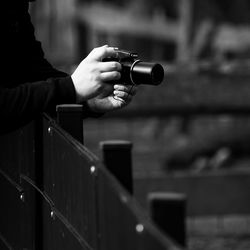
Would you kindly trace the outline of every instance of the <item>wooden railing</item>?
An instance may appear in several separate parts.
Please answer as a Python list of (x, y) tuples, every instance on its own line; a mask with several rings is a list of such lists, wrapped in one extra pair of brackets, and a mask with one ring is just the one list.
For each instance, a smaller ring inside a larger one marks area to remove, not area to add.
[(155, 224), (142, 209), (132, 195), (133, 190), (130, 161), (131, 142), (102, 143), (105, 165), (83, 145), (81, 106), (66, 107), (62, 106), (58, 108), (58, 123), (46, 114), (22, 128), (9, 134), (2, 136), (0, 142), (0, 191), (1, 195), (0, 218), (0, 249), (32, 249), (36, 250), (43, 249), (59, 250), (121, 249), (150, 249), (154, 250), (169, 249), (180, 249), (185, 242), (183, 236), (179, 241), (178, 236), (173, 240), (157, 228)]

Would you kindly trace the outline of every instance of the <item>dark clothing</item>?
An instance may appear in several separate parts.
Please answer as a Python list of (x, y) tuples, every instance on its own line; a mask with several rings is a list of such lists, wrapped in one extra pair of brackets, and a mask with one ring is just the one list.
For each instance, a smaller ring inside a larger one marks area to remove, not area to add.
[(1, 36), (2, 42), (2, 70), (0, 84), (0, 132), (4, 132), (20, 126), (30, 121), (37, 115), (45, 111), (54, 111), (57, 104), (64, 104), (75, 103), (75, 91), (71, 77), (66, 74), (55, 69), (50, 65), (44, 57), (40, 42), (36, 41), (34, 34), (34, 29), (31, 23), (30, 16), (28, 12), (28, 0), (8, 1), (5, 6), (5, 18)]

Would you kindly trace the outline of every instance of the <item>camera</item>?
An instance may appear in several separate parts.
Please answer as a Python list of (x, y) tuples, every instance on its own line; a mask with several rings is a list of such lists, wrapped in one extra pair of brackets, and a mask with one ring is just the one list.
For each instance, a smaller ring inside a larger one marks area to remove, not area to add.
[(116, 50), (118, 56), (115, 58), (112, 57), (103, 59), (103, 61), (115, 61), (119, 62), (122, 66), (121, 75), (121, 81), (125, 83), (126, 84), (132, 84), (137, 85), (141, 84), (154, 85), (158, 85), (163, 81), (164, 75), (164, 71), (163, 66), (157, 63), (145, 62), (144, 62), (138, 59), (138, 54), (136, 53), (131, 52), (123, 50)]

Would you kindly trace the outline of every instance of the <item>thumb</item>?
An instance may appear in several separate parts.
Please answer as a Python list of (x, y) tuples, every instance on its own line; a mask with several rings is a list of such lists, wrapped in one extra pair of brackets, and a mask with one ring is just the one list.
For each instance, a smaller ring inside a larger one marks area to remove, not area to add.
[(104, 58), (111, 57), (117, 57), (117, 54), (116, 49), (118, 48), (110, 47), (107, 45), (103, 45), (105, 46), (98, 47), (93, 49), (90, 53), (87, 58), (92, 60), (99, 61), (101, 62)]

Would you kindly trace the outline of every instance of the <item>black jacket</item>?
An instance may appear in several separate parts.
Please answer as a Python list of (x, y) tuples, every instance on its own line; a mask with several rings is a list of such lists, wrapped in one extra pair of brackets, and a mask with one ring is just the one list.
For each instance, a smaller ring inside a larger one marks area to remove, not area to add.
[(47, 111), (54, 111), (57, 104), (75, 103), (75, 90), (70, 76), (53, 68), (44, 57), (40, 42), (35, 39), (33, 26), (28, 11), (28, 0), (7, 0), (4, 6), (5, 15), (4, 16), (5, 20), (1, 20), (4, 25), (1, 36), (2, 40), (2, 56), (0, 88), (0, 132), (8, 131), (27, 123), (40, 113)]

